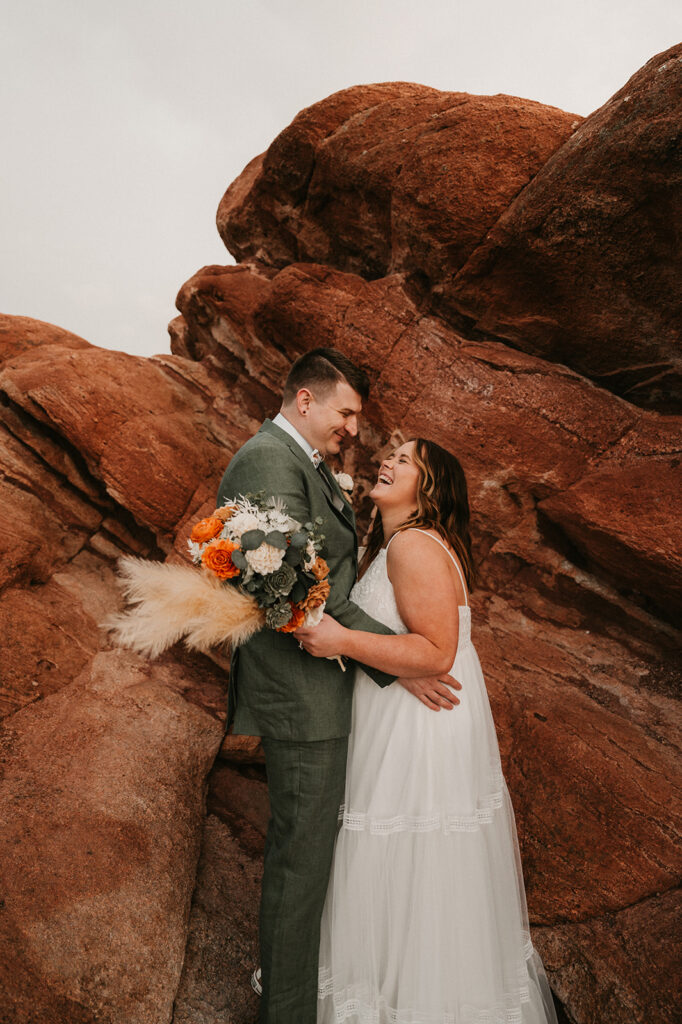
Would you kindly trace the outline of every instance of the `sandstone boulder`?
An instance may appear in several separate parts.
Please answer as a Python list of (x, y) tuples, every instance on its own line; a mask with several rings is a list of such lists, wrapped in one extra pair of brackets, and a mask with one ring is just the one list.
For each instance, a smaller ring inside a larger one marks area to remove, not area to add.
[(22, 1024), (37, 1020), (104, 1020), (150, 1024), (170, 1020), (183, 960), (204, 809), (204, 783), (220, 742), (224, 723), (182, 698), (186, 683), (182, 669), (170, 661), (152, 665), (118, 652), (101, 652), (72, 684), (13, 714), (0, 734), (3, 781), (0, 789), (3, 902), (0, 917), (1, 1021)]
[(682, 86), (680, 47), (676, 46), (650, 60), (606, 104), (586, 119), (518, 97), (444, 93), (409, 83), (386, 83), (343, 90), (302, 111), (261, 156), (253, 160), (227, 191), (218, 209), (218, 229), (234, 257), (280, 268), (292, 262), (317, 262), (372, 279), (400, 271), (424, 308), (434, 311), (469, 338), (485, 337), (571, 367), (634, 404), (670, 412), (680, 410), (680, 268), (676, 238), (682, 168), (677, 130)]
[(679, 411), (682, 398), (680, 253), (676, 231), (682, 217), (682, 149), (678, 135), (682, 102), (682, 45), (677, 45), (651, 59), (604, 106), (592, 113), (519, 194), (466, 265), (443, 286), (442, 299), (452, 315), (469, 317), (476, 327), (536, 355), (571, 366), (634, 403), (667, 411)]
[(298, 260), (322, 263), (372, 278), (394, 271), (410, 270), (433, 282), (461, 267), (512, 200), (578, 126), (582, 118), (539, 103), (510, 96), (482, 96), (445, 92), (406, 82), (391, 82), (345, 89), (300, 112), (272, 144), (264, 156), (252, 162), (226, 192), (218, 211), (218, 228), (228, 248), (238, 260), (253, 259), (279, 267)]

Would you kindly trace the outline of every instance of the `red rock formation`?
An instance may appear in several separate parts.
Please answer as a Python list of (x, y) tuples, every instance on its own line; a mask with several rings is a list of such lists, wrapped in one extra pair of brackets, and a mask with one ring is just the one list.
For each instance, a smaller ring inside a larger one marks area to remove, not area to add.
[[(103, 651), (69, 685), (14, 714), (3, 732), (0, 756), (2, 762), (0, 855), (3, 865), (3, 904), (0, 916), (0, 1020), (16, 1023), (75, 1019), (56, 1007), (68, 1000), (69, 1012), (78, 1011), (77, 1020), (169, 1021), (184, 957), (187, 918), (194, 885), (203, 814), (202, 787), (224, 728), (221, 720), (184, 699), (187, 669), (174, 658), (151, 666), (119, 652)], [(20, 991), (28, 979), (29, 991)]]
[(477, 97), (436, 91), (404, 82), (345, 89), (301, 112), (262, 156), (251, 162), (225, 195), (218, 210), (218, 227), (227, 246), (238, 260), (252, 259), (279, 267), (295, 261), (314, 261), (372, 279), (396, 271), (410, 274), (410, 289), (420, 294), (423, 304), (470, 337), (488, 337), (571, 367), (640, 405), (671, 412), (680, 409), (680, 272), (675, 227), (679, 222), (682, 168), (678, 136), (682, 68), (679, 45), (652, 59), (606, 104), (587, 119), (512, 96)]
[(682, 148), (678, 142), (682, 103), (682, 44), (652, 58), (602, 107), (591, 115), (545, 165), (505, 212), (482, 245), (454, 278), (443, 283), (442, 301), (455, 313), (471, 317), (477, 327), (530, 352), (571, 366), (633, 402), (665, 411), (679, 411), (682, 397), (680, 253), (677, 228), (682, 218)]
[(155, 663), (112, 649), (99, 624), (121, 603), (113, 568), (121, 553), (179, 557), (194, 511), (214, 492), (230, 454), (262, 419), (263, 408), (250, 413), (216, 386), (201, 365), (172, 356), (146, 360), (97, 349), (59, 329), (24, 318), (1, 317), (0, 322), (0, 502), (4, 514), (5, 543), (0, 550), (0, 626), (4, 637), (0, 684), (0, 858), (3, 864), (3, 898), (0, 904), (0, 1023), (9, 1024), (110, 1021), (169, 1022), (183, 965), (205, 805), (206, 778), (224, 739), (226, 673), (207, 660), (174, 651)]
[(301, 260), (328, 264), (372, 278), (397, 270), (415, 271), (434, 282), (461, 267), (512, 200), (583, 119), (538, 103), (509, 96), (474, 96), (464, 93), (448, 93), (407, 82), (393, 82), (345, 89), (302, 111), (272, 144), (265, 155), (252, 161), (227, 191), (218, 210), (218, 228), (228, 248), (238, 260), (254, 259), (280, 267)]

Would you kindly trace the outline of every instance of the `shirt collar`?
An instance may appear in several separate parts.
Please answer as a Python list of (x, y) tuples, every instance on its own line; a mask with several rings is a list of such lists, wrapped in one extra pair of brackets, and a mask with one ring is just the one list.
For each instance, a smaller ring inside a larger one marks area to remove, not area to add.
[(281, 412), (274, 417), (272, 422), (278, 426), (292, 437), (299, 445), (317, 468), (323, 460), (321, 453), (308, 442)]

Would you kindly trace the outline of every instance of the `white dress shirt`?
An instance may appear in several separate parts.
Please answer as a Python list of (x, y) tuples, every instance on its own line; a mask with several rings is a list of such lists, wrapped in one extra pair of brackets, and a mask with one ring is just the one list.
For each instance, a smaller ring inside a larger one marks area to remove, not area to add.
[(286, 418), (280, 411), (274, 418), (272, 422), (289, 434), (299, 445), (309, 457), (316, 469), (324, 458), (317, 449), (312, 447), (310, 444)]

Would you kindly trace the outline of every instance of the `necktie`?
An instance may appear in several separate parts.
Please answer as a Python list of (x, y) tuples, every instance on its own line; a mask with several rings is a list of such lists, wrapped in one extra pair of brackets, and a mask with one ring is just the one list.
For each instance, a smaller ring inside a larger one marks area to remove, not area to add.
[(316, 467), (316, 471), (321, 478), (324, 486), (333, 504), (338, 511), (343, 511), (344, 507), (344, 503), (340, 496), (335, 491), (329, 478), (328, 473), (323, 466), (323, 457), (321, 457)]

